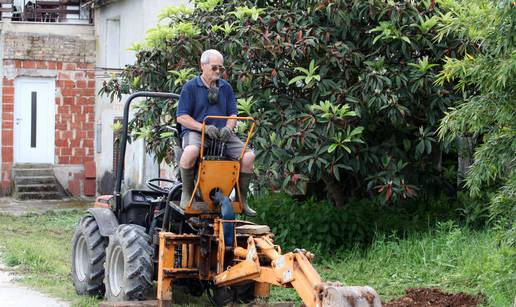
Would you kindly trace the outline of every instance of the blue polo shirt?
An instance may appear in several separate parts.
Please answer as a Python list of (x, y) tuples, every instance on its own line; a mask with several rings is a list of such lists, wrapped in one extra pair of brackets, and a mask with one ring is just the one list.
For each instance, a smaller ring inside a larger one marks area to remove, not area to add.
[[(176, 113), (176, 117), (183, 115), (189, 115), (195, 120), (202, 123), (205, 117), (209, 115), (229, 116), (238, 114), (237, 112), (236, 99), (232, 87), (227, 81), (221, 79), (217, 80), (219, 88), (218, 101), (215, 105), (208, 102), (208, 89), (204, 84), (199, 75), (183, 85), (180, 95), (178, 106)], [(218, 119), (209, 119), (206, 124), (212, 124), (219, 128), (226, 126), (226, 120)], [(182, 127), (181, 138), (189, 129)]]

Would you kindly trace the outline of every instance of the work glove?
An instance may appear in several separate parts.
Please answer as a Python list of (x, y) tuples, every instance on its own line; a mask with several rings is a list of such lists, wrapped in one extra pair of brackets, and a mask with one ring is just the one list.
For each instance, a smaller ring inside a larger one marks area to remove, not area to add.
[(229, 141), (229, 140), (233, 134), (233, 132), (230, 128), (226, 127), (224, 127), (219, 130), (219, 137), (221, 141), (221, 142), (225, 143), (225, 142)]
[(205, 127), (205, 134), (209, 137), (214, 140), (215, 139), (219, 138), (219, 129), (213, 125), (208, 125), (206, 126)]

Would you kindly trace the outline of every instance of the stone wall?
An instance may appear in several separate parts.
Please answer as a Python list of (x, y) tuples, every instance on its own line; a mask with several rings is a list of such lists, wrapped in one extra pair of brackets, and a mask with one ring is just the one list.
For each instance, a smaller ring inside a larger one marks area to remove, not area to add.
[(95, 40), (84, 39), (82, 36), (67, 35), (54, 35), (50, 33), (45, 34), (37, 33), (21, 33), (12, 31), (4, 33), (4, 59), (30, 60), (39, 61), (52, 61), (66, 63), (95, 63)]
[[(2, 95), (2, 155), (0, 193), (5, 194), (9, 193), (13, 160), (13, 138), (14, 82), (17, 77), (28, 77), (51, 78), (56, 81), (55, 156), (55, 168), (60, 170), (58, 178), (65, 189), (72, 195), (95, 195), (95, 174), (91, 174), (91, 168), (95, 169), (94, 165), (94, 143), (95, 133), (94, 129), (95, 113), (95, 42), (92, 27), (91, 36), (75, 35), (71, 30), (69, 35), (54, 35), (50, 33), (40, 33), (19, 32), (14, 29), (2, 32), (0, 43), (3, 44)], [(89, 175), (85, 177), (85, 170)], [(45, 25), (34, 25), (41, 27)]]

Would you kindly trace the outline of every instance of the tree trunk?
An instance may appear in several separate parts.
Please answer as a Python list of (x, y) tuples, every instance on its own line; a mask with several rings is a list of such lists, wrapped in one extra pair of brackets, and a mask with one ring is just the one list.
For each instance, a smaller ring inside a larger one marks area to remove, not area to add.
[(344, 207), (345, 203), (345, 196), (344, 191), (342, 185), (342, 183), (336, 180), (333, 176), (328, 173), (324, 171), (322, 171), (322, 179), (326, 185), (328, 192), (335, 203), (336, 208), (340, 208)]
[(474, 148), (476, 141), (475, 137), (469, 136), (459, 136), (456, 138), (456, 142), (458, 154), (457, 181), (457, 187), (460, 188), (462, 184), (466, 177), (468, 171), (473, 162), (474, 152)]

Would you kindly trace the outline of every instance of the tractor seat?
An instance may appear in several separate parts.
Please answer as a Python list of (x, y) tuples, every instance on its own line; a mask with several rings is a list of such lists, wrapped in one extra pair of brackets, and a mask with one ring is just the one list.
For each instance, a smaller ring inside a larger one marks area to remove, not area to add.
[(236, 227), (236, 231), (238, 234), (242, 234), (259, 235), (270, 233), (270, 230), (269, 226), (265, 225), (244, 225)]

